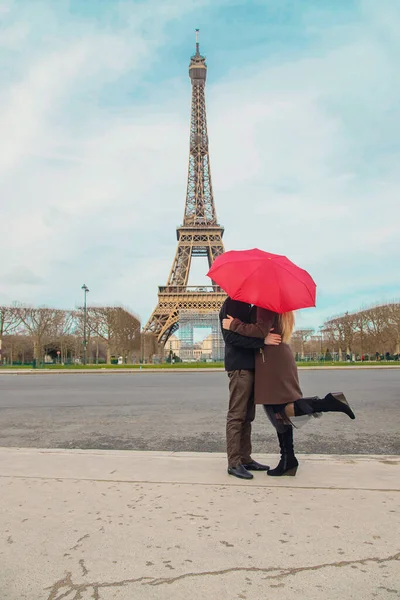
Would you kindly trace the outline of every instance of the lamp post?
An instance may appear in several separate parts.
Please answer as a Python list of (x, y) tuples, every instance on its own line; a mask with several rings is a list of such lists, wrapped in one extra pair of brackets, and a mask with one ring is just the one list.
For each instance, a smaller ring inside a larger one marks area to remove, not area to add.
[(89, 290), (85, 283), (81, 288), (84, 292), (84, 313), (83, 334), (83, 339), (84, 353), (83, 362), (85, 366), (87, 362), (87, 340), (86, 336), (87, 324), (87, 294)]
[(323, 328), (321, 325), (320, 330), (320, 344), (321, 360), (323, 359)]

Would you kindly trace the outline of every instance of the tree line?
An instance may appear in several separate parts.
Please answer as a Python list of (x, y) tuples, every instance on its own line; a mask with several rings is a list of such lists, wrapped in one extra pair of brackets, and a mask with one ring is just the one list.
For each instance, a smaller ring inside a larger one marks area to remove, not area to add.
[(302, 358), (310, 353), (332, 356), (336, 354), (339, 360), (357, 357), (367, 359), (399, 359), (400, 351), (400, 303), (389, 303), (360, 310), (353, 313), (346, 312), (345, 314), (328, 319), (318, 333), (312, 329), (300, 329), (295, 331), (292, 344), (295, 351)]
[[(64, 310), (43, 307), (39, 308), (17, 305), (0, 307), (0, 364), (43, 362), (47, 360), (67, 364), (81, 361), (83, 356), (84, 326), (84, 309)], [(372, 359), (391, 358), (400, 359), (400, 303), (389, 303), (330, 318), (318, 331), (311, 328), (297, 329), (293, 334), (292, 347), (298, 359), (308, 357), (343, 360), (347, 358)], [(139, 318), (124, 307), (104, 307), (88, 306), (86, 310), (86, 324), (87, 358), (89, 363), (110, 363), (121, 356), (124, 363), (133, 364), (159, 353), (160, 349), (152, 336), (141, 335), (141, 324)]]
[[(62, 363), (79, 363), (83, 357), (85, 312), (83, 308), (72, 310), (64, 310), (42, 307), (38, 308), (18, 305), (0, 307), (0, 363), (7, 364), (51, 361)], [(86, 336), (87, 358), (89, 363), (111, 363), (113, 358), (122, 357), (123, 361), (131, 364), (140, 361), (141, 339), (141, 324), (138, 317), (123, 307), (106, 307), (88, 306), (86, 310)]]

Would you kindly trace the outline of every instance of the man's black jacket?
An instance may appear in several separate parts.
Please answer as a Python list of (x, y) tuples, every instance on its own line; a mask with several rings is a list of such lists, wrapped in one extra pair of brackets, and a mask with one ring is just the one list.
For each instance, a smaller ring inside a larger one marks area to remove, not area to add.
[(225, 367), (226, 371), (245, 369), (255, 369), (255, 350), (264, 347), (264, 340), (259, 338), (250, 338), (222, 328), (222, 320), (228, 316), (238, 318), (244, 322), (250, 322), (250, 312), (251, 306), (242, 302), (232, 300), (231, 298), (227, 298), (220, 310), (219, 315), (222, 333), (225, 344)]

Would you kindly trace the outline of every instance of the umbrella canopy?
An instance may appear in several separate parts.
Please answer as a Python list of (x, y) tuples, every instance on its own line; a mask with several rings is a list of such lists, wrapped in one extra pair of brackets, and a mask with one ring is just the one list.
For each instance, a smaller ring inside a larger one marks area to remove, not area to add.
[(240, 251), (229, 251), (216, 258), (207, 275), (233, 299), (241, 301), (274, 311), (278, 313), (282, 313), (303, 308), (316, 306), (316, 284), (308, 273), (290, 261), (287, 257), (266, 252), (256, 249)]

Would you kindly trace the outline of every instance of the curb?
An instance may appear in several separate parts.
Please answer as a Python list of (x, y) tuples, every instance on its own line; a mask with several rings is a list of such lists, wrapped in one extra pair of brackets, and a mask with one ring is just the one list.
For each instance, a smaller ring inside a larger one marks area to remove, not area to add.
[[(97, 369), (42, 369), (4, 370), (0, 369), (0, 375), (57, 375), (64, 374), (68, 375), (75, 374), (100, 374), (100, 375), (121, 373), (126, 374), (155, 373), (206, 373), (225, 372), (225, 368), (204, 368), (166, 369), (161, 368), (157, 369), (148, 368), (146, 369), (104, 369), (101, 368)], [(314, 366), (309, 367), (305, 366), (298, 366), (298, 369), (302, 371), (341, 370), (343, 371), (356, 370), (360, 371), (367, 370), (400, 370), (400, 366), (393, 366), (387, 365), (377, 366)]]

